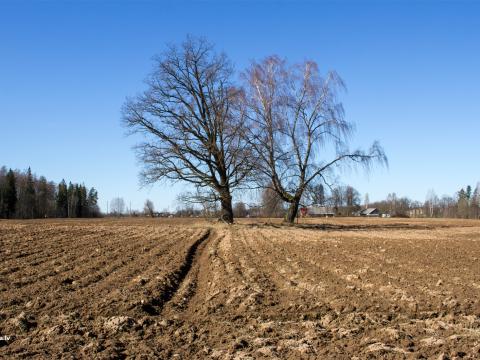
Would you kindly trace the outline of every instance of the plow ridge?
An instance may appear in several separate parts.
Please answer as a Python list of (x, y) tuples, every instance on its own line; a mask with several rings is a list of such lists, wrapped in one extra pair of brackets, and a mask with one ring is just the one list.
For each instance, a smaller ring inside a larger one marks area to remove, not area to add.
[(179, 289), (182, 283), (187, 276), (191, 269), (197, 250), (201, 243), (202, 243), (208, 239), (211, 232), (209, 228), (205, 233), (190, 246), (183, 261), (177, 270), (168, 274), (163, 283), (159, 296), (152, 299), (143, 304), (142, 305), (142, 310), (151, 315), (158, 315), (166, 304), (173, 298)]
[[(440, 228), (441, 222), (396, 220), (382, 221), (357, 219), (325, 220), (308, 228), (239, 223), (229, 226), (191, 219), (106, 219), (93, 222), (77, 221), (71, 229), (48, 220), (28, 229), (20, 228), (13, 221), (0, 225), (0, 255), (9, 258), (0, 265), (0, 358), (28, 358), (55, 354), (59, 357), (99, 358), (266, 359), (371, 358), (480, 358), (480, 281), (478, 277), (480, 224), (454, 222), (452, 228)], [(436, 231), (424, 231), (423, 224), (434, 227)]]

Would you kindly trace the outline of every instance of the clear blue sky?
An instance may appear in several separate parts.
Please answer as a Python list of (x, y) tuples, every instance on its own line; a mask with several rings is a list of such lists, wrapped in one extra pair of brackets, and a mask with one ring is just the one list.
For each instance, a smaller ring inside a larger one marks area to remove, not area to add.
[(253, 60), (271, 54), (287, 57), (291, 61), (315, 59), (323, 70), (336, 69), (347, 83), (348, 91), (343, 97), (347, 118), (356, 124), (357, 130), (352, 146), (367, 146), (374, 140), (379, 139), (389, 156), (390, 168), (374, 170), (369, 176), (357, 171), (341, 174), (341, 180), (356, 187), (362, 194), (369, 193), (371, 200), (383, 199), (390, 191), (423, 201), (429, 188), (434, 188), (438, 195), (453, 194), (459, 187), (479, 182), (480, 87), (480, 4), (466, 1), (438, 2), (433, 1), (377, 2), (222, 1), (166, 2), (139, 1), (0, 1), (0, 163), (20, 170), (31, 166), (35, 172), (57, 182), (63, 178), (98, 188), (103, 209), (107, 200), (119, 195), (139, 210), (147, 197), (152, 199), (158, 209), (175, 207), (175, 195), (183, 188), (158, 185), (140, 190), (137, 174), (140, 168), (131, 149), (135, 140), (125, 137), (120, 122), (120, 109), (126, 97), (144, 89), (143, 80), (151, 69), (151, 57), (162, 50), (166, 42), (180, 42), (188, 33), (205, 36), (227, 53), (240, 69)]

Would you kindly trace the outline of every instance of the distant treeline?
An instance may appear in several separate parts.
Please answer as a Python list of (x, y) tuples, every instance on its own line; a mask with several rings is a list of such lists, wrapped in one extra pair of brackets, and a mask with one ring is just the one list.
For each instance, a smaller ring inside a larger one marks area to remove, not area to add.
[(395, 193), (389, 194), (385, 200), (369, 204), (372, 207), (376, 207), (383, 212), (389, 213), (393, 216), (424, 217), (441, 218), (453, 218), (476, 219), (480, 218), (480, 183), (474, 188), (469, 185), (456, 192), (453, 196), (445, 195), (440, 197), (432, 190), (428, 191), (425, 202), (412, 201), (406, 197), (398, 198)]
[[(469, 185), (456, 192), (453, 196), (445, 195), (440, 197), (432, 190), (428, 190), (425, 202), (415, 201), (407, 197), (400, 197), (393, 193), (388, 194), (386, 199), (370, 203), (368, 194), (362, 199), (359, 192), (351, 186), (334, 186), (327, 188), (320, 184), (308, 188), (304, 194), (301, 203), (302, 207), (320, 206), (326, 208), (336, 216), (352, 216), (360, 210), (368, 207), (379, 209), (380, 213), (395, 217), (418, 217), (480, 219), (480, 182), (474, 188)], [(232, 205), (235, 218), (247, 217), (274, 217), (283, 218), (287, 213), (288, 209), (286, 205), (278, 195), (267, 187), (261, 192), (258, 201), (248, 205), (241, 201), (236, 202)], [(179, 206), (173, 215), (180, 217), (198, 217), (202, 216), (211, 217), (219, 216), (220, 210), (218, 203), (205, 203), (193, 204), (188, 202), (188, 196), (178, 196)], [(169, 213), (162, 213), (163, 217)]]
[(0, 168), (0, 218), (9, 219), (23, 219), (61, 217), (60, 218), (96, 217), (100, 215), (100, 211), (97, 204), (98, 200), (98, 192), (93, 188), (89, 189), (82, 184), (67, 183), (63, 180), (58, 184), (48, 180), (43, 176), (38, 177), (32, 173), (30, 168), (24, 172), (16, 170), (8, 169), (4, 166)]

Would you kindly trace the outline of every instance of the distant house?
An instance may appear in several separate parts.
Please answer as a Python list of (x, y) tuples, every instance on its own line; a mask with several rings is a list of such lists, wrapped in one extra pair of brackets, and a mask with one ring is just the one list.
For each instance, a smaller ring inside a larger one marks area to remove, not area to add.
[(406, 212), (407, 216), (411, 218), (425, 217), (426, 216), (423, 208), (413, 208), (415, 209), (411, 209)]
[[(153, 215), (153, 217), (170, 217), (171, 214), (168, 212), (154, 212)], [(148, 215), (146, 216), (151, 216), (149, 215)]]
[(335, 216), (335, 212), (330, 207), (314, 205), (307, 208), (307, 216), (314, 217), (331, 217)]
[(357, 216), (373, 217), (377, 217), (381, 216), (381, 214), (378, 208), (368, 208), (360, 211), (355, 214)]

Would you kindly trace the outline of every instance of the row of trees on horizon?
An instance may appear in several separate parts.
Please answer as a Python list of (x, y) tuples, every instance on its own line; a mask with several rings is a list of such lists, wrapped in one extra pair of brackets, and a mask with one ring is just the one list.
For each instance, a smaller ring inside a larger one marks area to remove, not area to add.
[[(63, 179), (58, 185), (42, 176), (38, 177), (32, 173), (30, 167), (26, 171), (8, 170), (4, 165), (0, 170), (0, 218), (9, 219), (98, 217), (102, 215), (98, 205), (98, 192), (93, 188), (89, 189), (82, 184), (67, 183)], [(385, 213), (398, 217), (409, 217), (418, 216), (434, 218), (453, 218), (476, 219), (480, 218), (480, 182), (474, 188), (469, 185), (456, 192), (453, 196), (445, 195), (440, 197), (431, 189), (427, 194), (426, 199), (423, 203), (406, 197), (400, 197), (395, 193), (388, 194), (387, 198), (380, 201), (370, 202), (367, 193), (363, 198), (354, 187), (347, 185), (327, 187), (320, 184), (307, 188), (300, 204), (306, 207), (314, 205), (328, 207), (337, 216), (351, 216), (354, 212), (367, 207), (374, 207)], [(182, 217), (200, 216), (205, 217), (221, 216), (221, 209), (218, 203), (210, 201), (191, 203), (191, 194), (182, 194), (177, 198), (179, 205), (176, 210), (170, 214), (167, 210), (156, 212), (154, 202), (148, 198), (145, 202), (143, 211), (126, 211), (125, 201), (120, 197), (112, 199), (106, 215), (128, 215), (137, 216), (142, 215), (151, 217), (172, 215)], [(278, 194), (270, 188), (264, 188), (259, 194), (256, 201), (248, 204), (242, 201), (234, 202), (232, 208), (235, 217), (285, 217), (288, 212), (288, 206)]]
[[(438, 196), (432, 189), (427, 193), (426, 200), (422, 202), (405, 197), (400, 197), (393, 193), (388, 194), (385, 200), (370, 202), (367, 194), (362, 198), (359, 192), (351, 186), (338, 186), (327, 189), (320, 184), (308, 190), (302, 201), (302, 205), (307, 207), (313, 205), (329, 207), (336, 216), (351, 216), (360, 209), (369, 207), (378, 208), (381, 212), (396, 217), (415, 217), (480, 219), (480, 182), (474, 189), (469, 185), (456, 192), (453, 196), (448, 195)], [(284, 217), (287, 210), (281, 199), (269, 189), (265, 189), (262, 194), (260, 204), (251, 206), (256, 216), (277, 217)], [(234, 211), (237, 217), (242, 217), (251, 213), (242, 201), (234, 204)]]
[[(428, 191), (425, 202), (413, 200), (407, 197), (400, 197), (395, 193), (389, 193), (385, 200), (370, 202), (368, 194), (362, 197), (357, 189), (349, 185), (327, 188), (322, 185), (318, 185), (309, 189), (302, 200), (301, 205), (305, 207), (314, 206), (324, 206), (330, 210), (337, 216), (352, 216), (355, 212), (368, 207), (378, 208), (381, 213), (389, 214), (393, 217), (417, 217), (478, 219), (480, 215), (480, 182), (474, 189), (470, 186), (461, 189), (452, 196), (446, 195), (438, 197), (433, 190)], [(236, 218), (251, 217), (269, 217), (284, 218), (288, 211), (288, 206), (276, 193), (269, 188), (265, 188), (260, 193), (256, 201), (248, 204), (242, 201), (233, 202), (233, 213)], [(144, 215), (152, 217), (173, 215), (179, 217), (217, 217), (222, 213), (218, 204), (207, 201), (203, 203), (192, 204), (189, 197), (181, 194), (178, 198), (179, 205), (175, 211), (171, 213), (166, 210), (156, 213), (153, 201), (146, 199), (143, 212), (135, 211), (130, 213), (134, 216)], [(123, 199), (117, 197), (112, 203), (123, 203)], [(119, 209), (115, 208), (110, 214), (117, 214)]]
[(474, 219), (480, 218), (480, 181), (473, 190), (472, 186), (468, 185), (464, 188), (462, 188), (453, 196), (444, 195), (440, 197), (436, 194), (434, 190), (430, 190), (427, 195), (424, 205), (425, 215), (429, 217), (463, 218)]
[(37, 177), (29, 167), (26, 171), (12, 170), (4, 166), (0, 168), (0, 218), (13, 219), (54, 218), (54, 217), (65, 218), (96, 217), (100, 215), (100, 211), (98, 205), (98, 192), (93, 188), (88, 189), (85, 185), (68, 182), (68, 186), (64, 179), (58, 184), (48, 180), (43, 176)]

